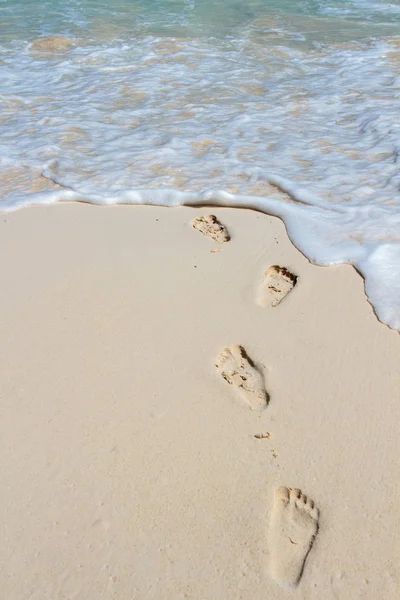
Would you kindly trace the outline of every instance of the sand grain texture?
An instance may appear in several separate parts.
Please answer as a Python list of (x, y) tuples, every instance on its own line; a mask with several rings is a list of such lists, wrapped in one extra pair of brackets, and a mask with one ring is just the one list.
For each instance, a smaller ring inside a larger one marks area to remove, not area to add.
[(263, 375), (255, 365), (242, 346), (238, 345), (232, 345), (219, 353), (216, 359), (216, 366), (220, 374), (227, 383), (237, 390), (242, 398), (252, 410), (263, 410), (268, 406), (269, 397), (265, 387)]
[(302, 576), (306, 559), (311, 548), (318, 530), (318, 523), (319, 511), (315, 506), (314, 501), (308, 498), (298, 489), (287, 488), (283, 486), (276, 489), (269, 530), (270, 562), (270, 574), (282, 587), (293, 588), (297, 586)]
[(212, 239), (216, 242), (221, 244), (230, 241), (230, 236), (226, 228), (223, 224), (219, 222), (215, 215), (203, 215), (196, 218), (191, 221), (192, 227), (202, 233), (203, 235)]
[[(321, 268), (312, 265), (290, 244), (281, 221), (247, 210), (215, 209), (215, 214), (234, 236), (223, 252), (212, 254), (201, 235), (194, 235), (186, 223), (208, 209), (133, 207), (102, 207), (68, 204), (33, 208), (2, 215), (0, 220), (1, 280), (0, 300), (1, 424), (0, 518), (2, 525), (0, 552), (0, 587), (6, 600), (125, 600), (129, 598), (153, 600), (276, 600), (288, 597), (310, 600), (396, 600), (400, 597), (398, 524), (400, 517), (398, 470), (400, 413), (398, 367), (400, 356), (400, 337), (377, 321), (364, 295), (362, 278), (349, 266)], [(286, 592), (270, 577), (271, 543), (269, 536), (274, 490), (284, 484), (302, 488), (321, 508), (320, 526), (296, 592)], [(272, 399), (266, 412), (255, 412), (232, 400), (232, 388), (217, 378), (213, 360), (231, 342), (239, 342), (267, 373), (267, 387)], [(254, 303), (254, 285), (267, 264), (290, 265), (302, 283), (277, 310), (262, 310)]]
[(297, 282), (297, 277), (286, 268), (278, 265), (273, 265), (265, 271), (262, 281), (259, 285), (257, 301), (260, 306), (267, 307), (277, 307), (293, 289)]

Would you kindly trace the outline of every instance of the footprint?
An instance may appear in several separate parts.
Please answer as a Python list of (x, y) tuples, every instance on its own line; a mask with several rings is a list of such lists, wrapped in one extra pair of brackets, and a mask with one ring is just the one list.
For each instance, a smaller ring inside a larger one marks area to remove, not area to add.
[(271, 554), (270, 563), (270, 571), (272, 578), (284, 587), (294, 587), (298, 584), (303, 572), (305, 561), (318, 531), (318, 522), (319, 510), (314, 506), (314, 502), (301, 493), (301, 490), (283, 487), (279, 487), (275, 491), (274, 503), (271, 516), (269, 537)]
[(237, 388), (242, 397), (253, 410), (262, 410), (267, 407), (269, 400), (269, 396), (265, 389), (264, 378), (247, 355), (243, 347), (237, 345), (233, 345), (225, 349), (216, 357), (216, 367), (224, 379), (230, 384)]
[(208, 215), (199, 217), (191, 221), (192, 228), (199, 230), (202, 234), (211, 238), (218, 243), (222, 243), (226, 242), (230, 240), (230, 236), (227, 230), (224, 225), (222, 225), (214, 215)]
[(275, 265), (270, 267), (264, 274), (263, 280), (260, 285), (257, 300), (258, 304), (264, 307), (275, 307), (286, 297), (296, 284), (297, 280), (297, 277), (284, 267)]

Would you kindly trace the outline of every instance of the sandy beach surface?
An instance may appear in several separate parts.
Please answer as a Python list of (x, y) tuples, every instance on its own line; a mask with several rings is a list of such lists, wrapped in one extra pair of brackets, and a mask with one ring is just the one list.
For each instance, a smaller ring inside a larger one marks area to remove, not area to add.
[[(1, 215), (1, 368), (0, 505), (1, 518), (0, 585), (3, 600), (179, 600), (272, 600), (292, 597), (307, 600), (392, 600), (400, 598), (400, 492), (399, 469), (400, 435), (399, 334), (378, 322), (364, 294), (363, 281), (351, 266), (324, 268), (311, 265), (291, 244), (280, 220), (248, 210), (134, 207), (101, 207), (67, 204), (32, 208)], [(270, 399), (266, 410), (252, 410), (234, 385), (228, 385), (215, 365), (222, 350), (240, 344), (254, 362)], [(276, 308), (262, 306), (256, 301), (264, 271), (273, 264), (285, 267), (298, 277), (296, 286)], [(232, 240), (221, 245), (191, 228), (190, 220), (212, 212), (227, 228)], [(308, 552), (298, 587), (291, 586), (290, 570), (301, 568)], [(281, 567), (283, 581), (277, 582), (276, 570)], [(290, 489), (301, 489), (307, 499)]]

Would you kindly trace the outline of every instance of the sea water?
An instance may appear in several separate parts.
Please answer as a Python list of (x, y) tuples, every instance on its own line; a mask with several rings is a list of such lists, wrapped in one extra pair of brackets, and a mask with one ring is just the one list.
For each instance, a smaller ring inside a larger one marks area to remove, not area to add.
[(352, 263), (365, 278), (367, 295), (380, 321), (400, 330), (400, 0), (121, 0), (0, 0), (0, 208), (6, 211), (27, 205), (75, 200), (102, 204), (215, 205), (249, 207), (283, 218), (293, 243), (313, 262), (323, 265)]

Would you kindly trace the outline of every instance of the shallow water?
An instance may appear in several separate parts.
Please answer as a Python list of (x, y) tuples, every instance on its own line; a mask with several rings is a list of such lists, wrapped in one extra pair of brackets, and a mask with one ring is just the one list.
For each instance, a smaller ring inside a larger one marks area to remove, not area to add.
[[(367, 293), (381, 321), (400, 330), (400, 177), (399, 166), (400, 140), (399, 104), (400, 90), (400, 0), (390, 3), (365, 0), (265, 1), (132, 1), (56, 0), (38, 3), (0, 0), (0, 124), (1, 205), (6, 211), (30, 204), (72, 199), (101, 203), (218, 204), (253, 207), (282, 217), (295, 244), (312, 260), (320, 264), (353, 263), (365, 277)], [(64, 36), (42, 47), (36, 40), (51, 36)]]

